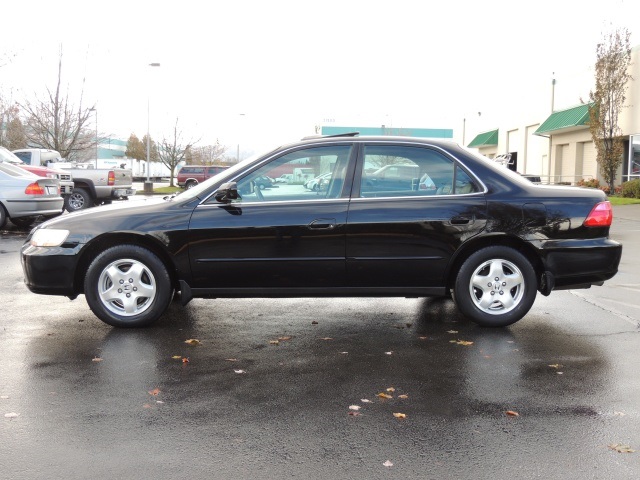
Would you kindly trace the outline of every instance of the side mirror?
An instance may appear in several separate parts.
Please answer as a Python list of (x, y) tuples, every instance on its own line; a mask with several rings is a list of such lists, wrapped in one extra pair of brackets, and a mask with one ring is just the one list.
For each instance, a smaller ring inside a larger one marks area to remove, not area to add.
[(214, 197), (218, 202), (223, 203), (228, 203), (239, 198), (236, 182), (228, 182), (221, 185)]

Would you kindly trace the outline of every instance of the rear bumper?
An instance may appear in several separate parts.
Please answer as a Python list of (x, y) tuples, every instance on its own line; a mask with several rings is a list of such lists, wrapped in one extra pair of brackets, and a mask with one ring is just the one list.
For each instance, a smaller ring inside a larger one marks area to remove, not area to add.
[(611, 278), (617, 273), (622, 253), (622, 245), (610, 239), (600, 238), (601, 239), (548, 241), (542, 247), (542, 253), (545, 270), (551, 272), (555, 280), (554, 289), (585, 288), (591, 285), (597, 285)]
[(132, 188), (117, 188), (112, 191), (112, 198), (115, 199), (132, 196), (136, 194), (136, 189)]
[(51, 216), (59, 214), (62, 212), (64, 200), (61, 196), (56, 197), (42, 198), (35, 198), (19, 200), (7, 200), (5, 204), (9, 217), (14, 218), (43, 215), (46, 216)]

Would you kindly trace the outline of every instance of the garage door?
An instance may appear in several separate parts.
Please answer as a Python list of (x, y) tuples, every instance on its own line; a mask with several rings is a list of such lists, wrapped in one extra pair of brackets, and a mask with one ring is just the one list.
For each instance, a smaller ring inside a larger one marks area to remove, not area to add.
[(585, 179), (592, 178), (597, 178), (598, 171), (597, 156), (597, 152), (595, 146), (593, 142), (584, 142), (583, 145), (582, 174)]
[(560, 178), (556, 178), (556, 182), (568, 182), (572, 183), (574, 180), (575, 165), (571, 161), (569, 153), (569, 145), (560, 145), (557, 150), (558, 155), (556, 161), (560, 164), (556, 163), (556, 171), (559, 172)]

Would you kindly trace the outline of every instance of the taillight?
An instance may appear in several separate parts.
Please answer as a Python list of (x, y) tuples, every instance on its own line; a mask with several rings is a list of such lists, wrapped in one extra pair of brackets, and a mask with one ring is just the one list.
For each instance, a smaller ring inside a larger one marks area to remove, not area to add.
[(114, 171), (109, 171), (108, 174), (108, 186), (113, 186), (115, 183), (115, 175)]
[(25, 190), (25, 194), (34, 195), (45, 195), (45, 191), (43, 187), (37, 183), (35, 182), (28, 185)]
[(601, 202), (595, 205), (585, 220), (583, 225), (589, 227), (607, 227), (611, 226), (613, 218), (613, 213), (610, 201), (604, 201), (606, 202)]

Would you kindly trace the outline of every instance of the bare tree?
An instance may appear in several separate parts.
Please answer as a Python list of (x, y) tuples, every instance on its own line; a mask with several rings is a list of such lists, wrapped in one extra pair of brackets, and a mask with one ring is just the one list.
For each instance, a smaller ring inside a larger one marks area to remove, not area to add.
[(36, 147), (57, 150), (63, 158), (74, 159), (83, 157), (87, 150), (95, 150), (97, 141), (94, 129), (88, 127), (94, 106), (83, 107), (83, 88), (81, 90), (77, 108), (69, 97), (68, 92), (62, 92), (62, 51), (60, 51), (58, 66), (58, 77), (55, 90), (48, 89), (45, 98), (28, 101), (20, 105), (26, 116), (26, 133), (29, 144)]
[(215, 144), (199, 147), (194, 147), (189, 150), (189, 154), (186, 159), (189, 164), (202, 165), (212, 165), (225, 163), (225, 159), (224, 155), (227, 150), (227, 147), (220, 144), (218, 139)]
[(624, 105), (626, 88), (632, 78), (629, 72), (629, 68), (631, 60), (630, 33), (627, 29), (616, 29), (603, 35), (603, 41), (597, 45), (595, 71), (595, 89), (590, 92), (590, 130), (597, 152), (597, 161), (604, 179), (609, 186), (610, 193), (614, 193), (614, 184), (616, 177), (616, 173), (622, 162), (623, 146), (623, 141), (618, 123), (618, 117)]
[(173, 130), (172, 137), (163, 139), (160, 143), (158, 149), (158, 158), (166, 167), (170, 169), (170, 186), (173, 187), (174, 183), (175, 170), (179, 163), (185, 160), (196, 141), (184, 141), (182, 132), (178, 128), (178, 119), (177, 117)]

